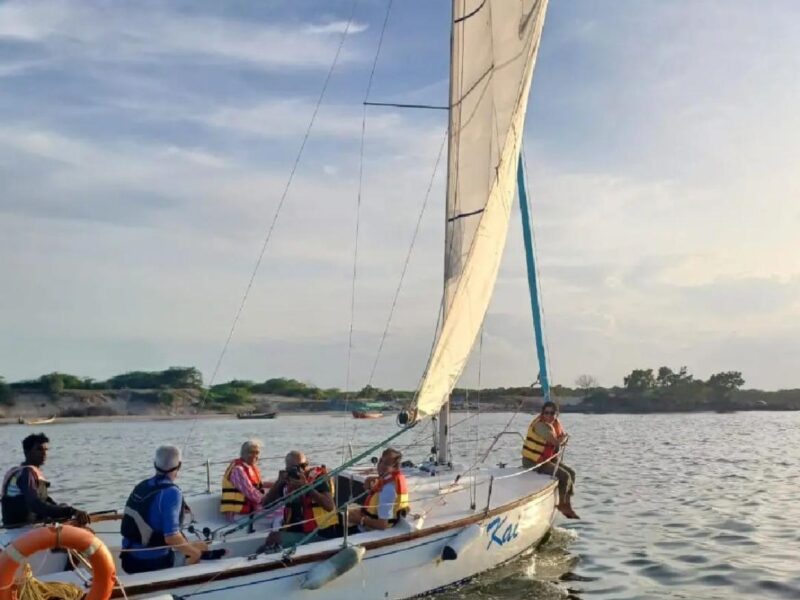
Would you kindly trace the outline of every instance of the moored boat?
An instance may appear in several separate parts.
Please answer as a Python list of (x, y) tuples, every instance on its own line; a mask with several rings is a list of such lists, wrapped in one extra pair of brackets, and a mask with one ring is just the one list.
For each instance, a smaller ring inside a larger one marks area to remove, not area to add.
[(375, 411), (365, 411), (353, 410), (352, 413), (353, 418), (360, 419), (376, 419), (381, 418), (385, 415), (381, 412)]
[(28, 425), (39, 426), (37, 425), (53, 424), (56, 420), (56, 415), (48, 418), (34, 419), (23, 419), (25, 420), (20, 419), (19, 422)]
[(243, 412), (236, 415), (238, 419), (275, 419), (277, 416), (277, 412)]

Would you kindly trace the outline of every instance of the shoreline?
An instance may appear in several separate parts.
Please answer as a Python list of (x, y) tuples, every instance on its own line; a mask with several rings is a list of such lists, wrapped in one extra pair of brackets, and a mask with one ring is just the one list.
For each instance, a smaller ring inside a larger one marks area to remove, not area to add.
[[(191, 414), (165, 414), (101, 415), (70, 417), (56, 417), (54, 421), (47, 423), (19, 423), (17, 417), (0, 417), (0, 427), (7, 426), (45, 427), (49, 425), (62, 425), (84, 423), (143, 422), (166, 421), (215, 420), (239, 420), (235, 413), (209, 413)], [(750, 412), (796, 412), (796, 410), (783, 408), (778, 409), (762, 408), (744, 408), (736, 410), (689, 410), (679, 411), (675, 410), (653, 411), (599, 411), (577, 410), (571, 407), (561, 411), (562, 414), (578, 414), (590, 416), (617, 415), (634, 416), (692, 414), (732, 414)], [(274, 421), (284, 417), (316, 416), (339, 417), (350, 417), (350, 411), (287, 410), (281, 411), (275, 419), (253, 419), (255, 420)], [(515, 413), (511, 408), (494, 408), (482, 411), (483, 414), (498, 413)], [(383, 419), (394, 420), (398, 411), (385, 412)], [(462, 409), (451, 409), (454, 414), (466, 414), (472, 412)], [(534, 416), (530, 411), (518, 410), (519, 415)]]

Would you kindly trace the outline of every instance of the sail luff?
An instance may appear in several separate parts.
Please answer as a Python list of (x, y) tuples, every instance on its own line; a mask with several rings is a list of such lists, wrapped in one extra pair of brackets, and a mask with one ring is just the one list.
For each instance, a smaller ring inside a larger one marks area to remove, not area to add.
[[(453, 181), (450, 170), (451, 158), (454, 153), (454, 138), (453, 133), (458, 130), (452, 126), (454, 115), (454, 100), (458, 83), (457, 73), (455, 72), (457, 43), (455, 22), (459, 0), (452, 0), (451, 11), (450, 54), (450, 73), (448, 99), (448, 137), (447, 160), (448, 169), (446, 183), (446, 198), (450, 198)], [(438, 427), (434, 434), (434, 446), (439, 464), (446, 464), (448, 460), (448, 441), (450, 418), (449, 398), (447, 398), (439, 410), (438, 419)], [(449, 218), (450, 208), (449, 203), (445, 202), (445, 239), (443, 289), (442, 322), (446, 320), (448, 314), (450, 294), (448, 288), (449, 255), (447, 248), (449, 237)], [(460, 111), (460, 103), (455, 109)]]
[(451, 76), (451, 100), (448, 172), (444, 314), (441, 328), (417, 397), (417, 417), (433, 416), (442, 408), (461, 374), (481, 326), (493, 292), (505, 243), (514, 195), (516, 169), (532, 75), (547, 4), (546, 0), (455, 0), (454, 7)]

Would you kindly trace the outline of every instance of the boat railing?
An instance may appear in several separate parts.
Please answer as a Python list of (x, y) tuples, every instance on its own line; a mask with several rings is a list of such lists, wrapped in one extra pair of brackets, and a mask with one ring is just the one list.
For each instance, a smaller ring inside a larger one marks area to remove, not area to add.
[(485, 511), (489, 511), (494, 482), (514, 478), (536, 470), (546, 464), (555, 460), (556, 467), (551, 475), (551, 479), (556, 479), (556, 474), (566, 450), (566, 446), (562, 446), (553, 456), (530, 467), (527, 467), (519, 471), (505, 475), (493, 476), (490, 477)]

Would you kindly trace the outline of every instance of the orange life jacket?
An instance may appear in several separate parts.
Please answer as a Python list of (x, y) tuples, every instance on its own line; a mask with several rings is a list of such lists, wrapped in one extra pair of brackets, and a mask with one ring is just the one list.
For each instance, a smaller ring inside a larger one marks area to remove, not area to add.
[(395, 486), (396, 496), (394, 504), (392, 508), (392, 515), (389, 521), (394, 522), (401, 516), (408, 512), (409, 506), (409, 502), (408, 487), (406, 479), (403, 473), (399, 471), (395, 471), (386, 475), (380, 479), (373, 490), (367, 497), (364, 504), (364, 508), (369, 516), (375, 518), (379, 518), (379, 504), (380, 494), (384, 486), (392, 484)]
[[(529, 426), (526, 438), (523, 444), (522, 453), (523, 457), (535, 463), (541, 463), (551, 458), (556, 452), (556, 445), (549, 442), (544, 438), (538, 435), (536, 431), (536, 425), (542, 421), (541, 415), (538, 415)], [(552, 423), (548, 424), (552, 430), (553, 435), (557, 438), (564, 434), (564, 430), (558, 418), (555, 418)]]
[(225, 472), (223, 477), (222, 488), (222, 497), (220, 507), (220, 512), (228, 512), (242, 514), (248, 514), (259, 508), (247, 499), (245, 495), (236, 488), (231, 481), (231, 475), (234, 468), (238, 466), (242, 466), (248, 479), (257, 489), (262, 490), (264, 489), (259, 469), (255, 465), (251, 465), (240, 459), (236, 459), (230, 463)]

